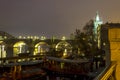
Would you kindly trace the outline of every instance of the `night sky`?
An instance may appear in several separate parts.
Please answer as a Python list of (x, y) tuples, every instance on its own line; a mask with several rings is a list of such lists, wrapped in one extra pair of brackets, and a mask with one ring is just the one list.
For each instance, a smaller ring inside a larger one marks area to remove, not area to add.
[(0, 31), (5, 31), (15, 36), (22, 35), (22, 36), (35, 35), (39, 36), (43, 35), (48, 37), (52, 36), (56, 36), (59, 37), (64, 36), (64, 35), (68, 37), (71, 33), (75, 32), (75, 29), (82, 29), (82, 28), (89, 20), (94, 19), (95, 16), (97, 11), (98, 11), (100, 16), (105, 24), (107, 22), (112, 22), (116, 23), (120, 22), (120, 0), (0, 0)]

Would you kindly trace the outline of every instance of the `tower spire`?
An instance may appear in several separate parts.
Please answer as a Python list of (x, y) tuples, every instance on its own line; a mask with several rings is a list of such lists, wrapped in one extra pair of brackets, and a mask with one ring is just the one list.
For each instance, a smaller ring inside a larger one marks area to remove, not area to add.
[(97, 29), (99, 25), (103, 24), (103, 21), (100, 19), (98, 11), (96, 12), (96, 16), (94, 20), (94, 33), (97, 34)]
[(94, 20), (94, 30), (93, 28), (94, 34), (94, 40), (97, 41), (97, 45), (99, 49), (101, 44), (100, 37), (100, 31), (99, 33), (100, 27), (99, 27), (102, 23), (103, 25), (103, 22), (100, 18), (97, 10), (96, 15), (96, 16)]
[(100, 21), (100, 19), (98, 11), (96, 13), (96, 18), (95, 19), (96, 21)]

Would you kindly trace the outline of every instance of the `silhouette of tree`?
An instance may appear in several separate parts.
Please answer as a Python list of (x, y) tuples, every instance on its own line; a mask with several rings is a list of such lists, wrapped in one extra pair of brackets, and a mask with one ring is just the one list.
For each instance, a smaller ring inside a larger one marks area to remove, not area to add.
[(74, 33), (74, 37), (76, 48), (80, 49), (80, 52), (85, 54), (86, 57), (91, 57), (95, 55), (97, 47), (95, 40), (94, 42), (94, 37), (93, 32), (94, 24), (93, 20), (91, 20), (87, 23), (86, 23), (85, 27), (84, 25), (82, 32), (80, 29), (76, 29), (76, 31)]
[(83, 31), (88, 35), (93, 35), (94, 23), (94, 21), (93, 20), (89, 20), (89, 23), (88, 21), (84, 27), (83, 26)]

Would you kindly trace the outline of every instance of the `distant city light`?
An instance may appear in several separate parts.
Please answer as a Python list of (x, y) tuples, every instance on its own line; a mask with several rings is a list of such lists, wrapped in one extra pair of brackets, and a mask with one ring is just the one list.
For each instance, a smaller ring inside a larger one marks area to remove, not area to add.
[(61, 40), (66, 40), (66, 37), (64, 35)]
[(17, 37), (20, 39), (22, 39), (22, 36)]
[(44, 40), (47, 38), (45, 36), (40, 36), (42, 37), (39, 39)]

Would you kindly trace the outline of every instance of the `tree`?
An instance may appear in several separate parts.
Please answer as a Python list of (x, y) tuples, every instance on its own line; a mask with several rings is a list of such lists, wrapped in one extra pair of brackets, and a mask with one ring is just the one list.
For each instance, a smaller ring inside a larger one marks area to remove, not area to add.
[(93, 20), (89, 20), (89, 23), (88, 21), (84, 27), (83, 28), (84, 33), (85, 31), (85, 34), (89, 35), (93, 35), (94, 23), (94, 21)]
[(78, 51), (78, 55), (80, 51), (80, 54), (85, 54), (85, 56), (88, 56), (90, 53), (90, 46), (88, 40), (89, 42), (88, 38), (89, 39), (87, 35), (79, 30), (80, 29), (76, 29), (76, 30), (74, 34), (75, 38), (74, 36), (75, 46), (76, 44), (75, 48), (76, 47)]
[(96, 52), (95, 52), (97, 48), (96, 42), (94, 41), (94, 37), (93, 32), (94, 24), (93, 20), (91, 20), (87, 23), (86, 24), (83, 28), (83, 33), (81, 30), (77, 29), (76, 30), (74, 33), (74, 37), (76, 48), (80, 49), (81, 53), (84, 53), (86, 57), (93, 57)]

